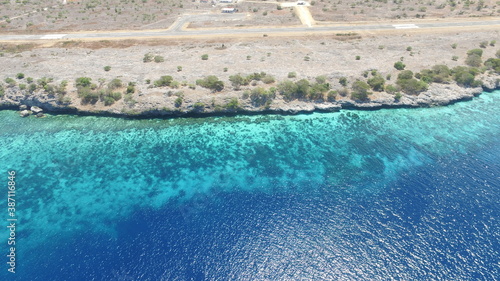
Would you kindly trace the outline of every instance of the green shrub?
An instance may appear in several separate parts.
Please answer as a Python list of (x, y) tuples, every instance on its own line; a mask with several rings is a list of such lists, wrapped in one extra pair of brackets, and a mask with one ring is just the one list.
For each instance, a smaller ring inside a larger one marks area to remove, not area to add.
[(203, 54), (201, 57), (202, 60), (208, 60), (208, 54)]
[(349, 91), (347, 88), (343, 88), (339, 90), (338, 89), (338, 94), (343, 97), (344, 97), (348, 96), (350, 92)]
[(368, 100), (368, 95), (371, 94), (368, 90), (370, 89), (370, 87), (366, 82), (358, 80), (353, 83), (352, 86), (351, 98), (355, 100), (365, 101)]
[(33, 83), (33, 78), (29, 77), (27, 77), (26, 80), (27, 83), (29, 84)]
[(316, 82), (322, 84), (326, 82), (327, 78), (325, 75), (322, 75), (318, 76), (315, 78)]
[(487, 41), (484, 41), (480, 42), (480, 47), (482, 48), (486, 48), (488, 44), (488, 42)]
[(320, 101), (324, 101), (324, 97), (326, 92), (330, 91), (330, 85), (327, 83), (315, 83), (310, 86), (310, 87), (307, 92), (307, 98), (311, 100)]
[(338, 92), (333, 90), (331, 91), (329, 91), (327, 95), (327, 99), (329, 102), (333, 102), (337, 99), (336, 98)]
[(254, 73), (247, 75), (245, 79), (249, 81), (261, 81), (267, 74), (264, 72), (259, 72), (261, 73), (254, 72)]
[(412, 47), (410, 46), (409, 45), (406, 49), (406, 51), (412, 51)]
[(262, 106), (268, 104), (275, 98), (275, 94), (261, 87), (257, 87), (257, 88), (252, 89), (249, 96), (251, 101), (254, 106)]
[[(37, 82), (39, 86), (44, 87), (53, 81), (53, 78), (41, 77), (43, 78), (38, 79)], [(92, 84), (89, 85), (92, 86)]]
[(1, 84), (0, 87), (0, 98), (4, 96), (5, 94), (5, 90), (3, 86)]
[(394, 98), (397, 102), (398, 101), (402, 98), (402, 94), (400, 92), (396, 92), (394, 96)]
[(297, 86), (294, 82), (287, 80), (280, 82), (277, 87), (277, 91), (287, 100), (289, 100), (293, 99), (295, 94), (297, 90)]
[(132, 94), (135, 93), (135, 85), (133, 84), (129, 84), (126, 89), (126, 93), (128, 94)]
[(22, 83), (18, 85), (20, 89), (21, 90), (25, 90), (27, 87), (27, 85)]
[(477, 67), (481, 66), (482, 62), (481, 56), (478, 55), (474, 53), (469, 55), (468, 55), (465, 61), (465, 63), (469, 66), (473, 67)]
[(173, 80), (173, 77), (171, 76), (161, 76), (160, 79), (154, 81), (154, 86), (157, 87), (161, 87), (170, 86)]
[(262, 82), (266, 84), (271, 84), (275, 82), (275, 78), (274, 77), (270, 75), (267, 75), (262, 78)]
[(385, 91), (390, 94), (395, 94), (399, 92), (400, 90), (400, 88), (391, 84), (388, 84), (387, 86), (386, 84)]
[(116, 78), (112, 80), (108, 83), (108, 89), (112, 90), (123, 87), (122, 81), (120, 79)]
[(113, 104), (122, 98), (122, 94), (120, 92), (102, 91), (101, 90), (100, 96), (101, 94), (101, 98), (103, 101), (105, 106), (109, 106)]
[(4, 81), (9, 85), (7, 86), (12, 87), (16, 85), (16, 81), (14, 79), (7, 77), (9, 78), (6, 78)]
[(305, 79), (301, 79), (295, 83), (297, 87), (296, 89), (297, 89), (294, 96), (298, 99), (302, 99), (307, 97), (310, 86), (310, 85), (309, 81)]
[(455, 61), (457, 61), (459, 57), (455, 55), (453, 57), (452, 55), (452, 60)]
[(16, 76), (17, 79), (22, 79), (26, 76), (22, 73), (18, 73)]
[(154, 55), (150, 53), (146, 53), (143, 58), (143, 62), (145, 63), (150, 62), (152, 62), (154, 58)]
[(193, 106), (194, 111), (196, 111), (200, 112), (204, 110), (205, 106), (205, 104), (201, 102), (196, 102)]
[(454, 43), (450, 46), (454, 49), (458, 48), (457, 47), (457, 43)]
[(474, 54), (480, 57), (482, 56), (483, 52), (483, 50), (479, 49), (472, 49), (468, 51), (467, 54), (469, 56)]
[(29, 84), (28, 89), (29, 92), (32, 93), (37, 90), (37, 85), (33, 83), (34, 84)]
[(394, 68), (396, 68), (398, 70), (404, 70), (404, 69), (406, 66), (403, 62), (399, 61), (394, 64)]
[(240, 107), (240, 106), (239, 102), (237, 98), (231, 98), (229, 102), (224, 105), (224, 108), (228, 110), (235, 111), (239, 109)]
[(297, 76), (296, 72), (289, 72), (287, 77), (290, 78), (296, 78)]
[(76, 79), (76, 86), (79, 87), (90, 87), (92, 79), (88, 77), (81, 77)]
[(154, 57), (154, 61), (157, 63), (164, 62), (164, 57), (162, 56), (157, 55), (155, 56)]
[(210, 89), (216, 91), (221, 91), (224, 89), (224, 85), (223, 81), (220, 81), (217, 77), (213, 75), (209, 75), (203, 79), (200, 79), (196, 81), (196, 84), (202, 87)]
[(422, 92), (427, 90), (428, 86), (428, 84), (422, 81), (420, 81), (414, 78), (410, 78), (412, 79), (398, 79), (397, 83), (405, 93), (413, 95), (416, 95)]
[(177, 107), (177, 108), (181, 106), (183, 102), (183, 99), (180, 95), (179, 98), (178, 96), (174, 102), (175, 107)]
[(78, 95), (82, 100), (82, 103), (85, 104), (95, 104), (99, 99), (99, 94), (91, 90), (90, 87), (81, 87), (77, 89)]
[(495, 46), (496, 42), (496, 40), (491, 40), (493, 41), (490, 41), (489, 45), (491, 46)]
[(495, 71), (496, 73), (500, 73), (500, 58), (490, 58), (485, 62), (485, 66), (489, 69), (491, 69)]
[(500, 49), (498, 50), (497, 51), (495, 54), (496, 57), (499, 58), (500, 58)]
[(231, 84), (235, 90), (239, 90), (241, 86), (244, 82), (245, 79), (239, 74), (235, 74), (237, 75), (233, 75), (229, 76), (229, 80), (231, 83)]
[(413, 72), (409, 70), (404, 70), (406, 71), (403, 71), (398, 74), (398, 78), (397, 78), (398, 80), (403, 79), (409, 79), (413, 78)]
[(177, 66), (177, 71), (180, 72), (181, 72), (183, 68), (181, 67), (183, 66)]
[(358, 55), (354, 58), (357, 60), (360, 60), (361, 57)]
[(382, 76), (378, 75), (371, 78), (367, 81), (368, 83), (374, 91), (383, 91), (384, 89), (385, 80)]
[(104, 69), (107, 73), (108, 72), (111, 70), (111, 66), (105, 66)]
[(180, 87), (180, 83), (177, 81), (172, 81), (170, 85), (170, 87), (176, 89)]
[(345, 86), (343, 87), (347, 86), (347, 79), (346, 77), (342, 77), (339, 79), (339, 83), (343, 86)]
[(460, 66), (456, 66), (458, 67), (454, 67), (451, 71), (452, 71), (453, 78), (457, 83), (458, 84), (464, 86), (471, 86), (473, 87), (481, 85), (479, 81), (475, 81), (475, 77), (478, 73), (478, 70), (475, 68)]

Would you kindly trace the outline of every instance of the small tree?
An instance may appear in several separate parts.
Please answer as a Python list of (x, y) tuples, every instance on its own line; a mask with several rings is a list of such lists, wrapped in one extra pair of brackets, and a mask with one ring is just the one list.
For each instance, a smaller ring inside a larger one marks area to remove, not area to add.
[(343, 87), (347, 86), (347, 79), (346, 77), (342, 77), (339, 79), (339, 83), (343, 86), (345, 86)]
[(116, 78), (112, 80), (108, 83), (108, 89), (113, 90), (119, 88), (121, 88), (123, 85), (121, 80), (117, 78)]
[(467, 54), (468, 56), (469, 54), (469, 56), (474, 54), (480, 57), (482, 56), (483, 52), (483, 50), (479, 49), (472, 49), (468, 51)]
[(357, 80), (359, 81), (354, 82), (352, 86), (353, 93), (352, 91), (351, 96), (352, 99), (364, 101), (368, 100), (369, 91), (370, 87), (366, 82)]
[(241, 86), (244, 82), (244, 78), (239, 74), (235, 74), (237, 75), (231, 75), (229, 78), (229, 82), (230, 80), (231, 84), (235, 90), (239, 90)]
[(176, 108), (177, 106), (177, 108), (181, 106), (183, 102), (183, 99), (180, 95), (179, 98), (178, 96), (174, 102)]
[(406, 66), (403, 62), (399, 61), (394, 64), (394, 68), (396, 68), (398, 70), (404, 70), (404, 69)]
[(229, 110), (234, 111), (238, 110), (240, 107), (240, 106), (239, 102), (237, 98), (231, 98), (231, 99), (224, 107)]
[(481, 66), (482, 62), (482, 60), (480, 56), (476, 54), (472, 54), (467, 56), (465, 63), (467, 63), (466, 64), (473, 67), (477, 67)]
[(368, 83), (374, 91), (383, 91), (385, 82), (385, 79), (381, 76), (378, 75), (371, 78), (367, 81)]
[(154, 81), (154, 85), (155, 87), (159, 87), (170, 86), (173, 80), (173, 77), (171, 76), (161, 76), (159, 80)]
[(92, 79), (88, 77), (81, 77), (76, 79), (76, 86), (79, 87), (90, 87)]
[(221, 91), (224, 89), (224, 85), (223, 81), (220, 81), (217, 77), (213, 75), (209, 75), (203, 79), (200, 79), (196, 81), (196, 84), (201, 86), (202, 87), (214, 90), (215, 91)]

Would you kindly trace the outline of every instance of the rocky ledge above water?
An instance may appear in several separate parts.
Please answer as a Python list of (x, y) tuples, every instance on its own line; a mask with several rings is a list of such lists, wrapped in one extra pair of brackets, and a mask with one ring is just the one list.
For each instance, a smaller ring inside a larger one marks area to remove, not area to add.
[[(222, 93), (209, 93), (183, 96), (182, 104), (176, 104), (177, 96), (169, 91), (161, 91), (157, 88), (139, 89), (133, 95), (133, 102), (121, 100), (110, 106), (106, 106), (100, 102), (93, 104), (82, 104), (81, 100), (76, 93), (76, 88), (73, 92), (69, 91), (64, 100), (54, 94), (48, 94), (43, 90), (34, 91), (30, 94), (16, 86), (5, 89), (4, 94), (0, 99), (0, 107), (6, 109), (18, 109), (21, 117), (33, 116), (43, 117), (45, 113), (60, 113), (130, 117), (147, 117), (206, 116), (236, 114), (292, 114), (317, 112), (333, 112), (342, 109), (354, 109), (407, 108), (441, 106), (460, 101), (469, 100), (485, 91), (492, 91), (500, 88), (500, 76), (496, 75), (481, 76), (482, 87), (466, 88), (453, 83), (447, 84), (431, 83), (428, 90), (417, 95), (408, 95), (403, 93), (398, 100), (394, 95), (383, 92), (375, 92), (365, 101), (359, 101), (339, 96), (333, 101), (312, 101), (298, 100), (286, 101), (278, 95), (268, 106), (257, 106), (248, 98), (242, 97), (242, 91), (235, 91)], [(228, 103), (231, 99), (239, 101), (237, 105), (229, 107)]]

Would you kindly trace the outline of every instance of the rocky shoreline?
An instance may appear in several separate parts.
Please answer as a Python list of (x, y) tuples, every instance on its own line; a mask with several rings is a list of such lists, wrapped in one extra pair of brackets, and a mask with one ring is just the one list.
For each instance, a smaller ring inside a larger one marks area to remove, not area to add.
[[(485, 75), (479, 79), (482, 83), (482, 87), (466, 88), (453, 83), (449, 84), (431, 83), (428, 90), (417, 95), (409, 95), (405, 94), (397, 101), (392, 94), (378, 93), (366, 101), (358, 101), (347, 98), (341, 98), (331, 102), (326, 101), (320, 102), (301, 100), (285, 101), (279, 98), (275, 99), (268, 107), (255, 106), (250, 102), (243, 99), (239, 107), (235, 109), (228, 109), (213, 104), (228, 100), (226, 95), (219, 98), (212, 97), (212, 104), (207, 104), (201, 109), (195, 109), (195, 101), (186, 100), (182, 106), (173, 110), (167, 107), (168, 101), (163, 104), (157, 102), (153, 103), (145, 99), (140, 99), (133, 105), (123, 103), (122, 105), (106, 108), (93, 108), (86, 105), (80, 105), (78, 101), (74, 99), (64, 104), (53, 95), (47, 95), (43, 89), (28, 96), (16, 86), (5, 89), (4, 96), (0, 98), (0, 109), (19, 110), (20, 117), (26, 117), (32, 115), (38, 117), (43, 117), (44, 113), (107, 116), (131, 118), (182, 117), (200, 117), (238, 115), (275, 114), (288, 115), (317, 112), (334, 112), (343, 109), (372, 110), (387, 108), (409, 108), (443, 106), (457, 102), (469, 100), (485, 91), (500, 90), (500, 75)], [(148, 96), (148, 90), (137, 92), (137, 96)]]

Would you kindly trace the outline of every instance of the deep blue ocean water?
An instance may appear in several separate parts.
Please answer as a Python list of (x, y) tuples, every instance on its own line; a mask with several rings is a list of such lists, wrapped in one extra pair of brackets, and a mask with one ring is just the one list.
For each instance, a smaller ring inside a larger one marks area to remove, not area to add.
[[(336, 113), (289, 116), (265, 116), (159, 120), (136, 120), (58, 115), (45, 118), (20, 118), (12, 111), (0, 111), (0, 180), (3, 187), (0, 191), (0, 218), (4, 226), (0, 232), (0, 280), (82, 281), (93, 280), (500, 280), (500, 95), (499, 91), (483, 94), (474, 100), (445, 107), (367, 111), (343, 111)], [(8, 273), (7, 172), (15, 169), (17, 191), (16, 274)]]

